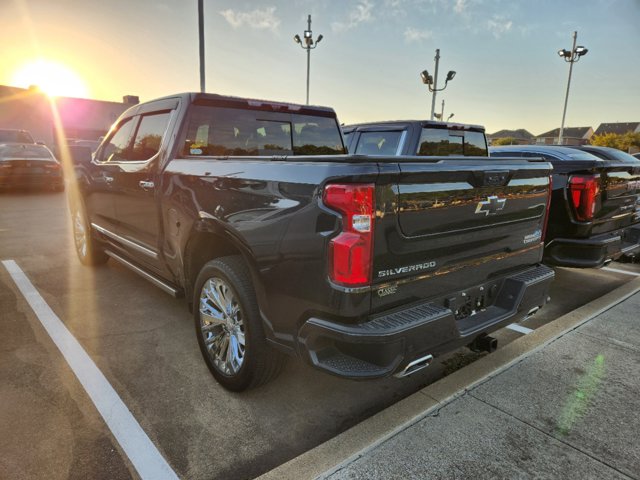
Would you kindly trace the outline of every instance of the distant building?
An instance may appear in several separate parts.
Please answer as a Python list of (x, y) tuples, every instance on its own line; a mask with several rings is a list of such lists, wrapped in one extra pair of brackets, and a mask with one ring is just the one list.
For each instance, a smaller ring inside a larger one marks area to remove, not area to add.
[(137, 96), (125, 96), (123, 103), (96, 100), (62, 97), (55, 97), (51, 99), (35, 88), (25, 89), (7, 86), (0, 86), (0, 128), (7, 128), (28, 130), (36, 141), (41, 142), (53, 148), (57, 143), (55, 131), (55, 116), (52, 110), (57, 110), (65, 138), (96, 140), (107, 132), (112, 123), (127, 109), (140, 101)]
[(629, 122), (625, 123), (601, 123), (594, 133), (594, 135), (600, 135), (608, 133), (620, 134), (621, 135), (629, 132), (636, 133), (640, 133), (640, 122)]
[(504, 129), (499, 131), (492, 134), (488, 134), (487, 137), (490, 143), (492, 143), (496, 140), (503, 138), (510, 138), (514, 139), (513, 144), (520, 145), (525, 145), (533, 143), (534, 135), (525, 129), (509, 130)]
[[(588, 144), (590, 139), (594, 132), (592, 127), (566, 127), (563, 131), (563, 138), (562, 145), (583, 145)], [(535, 137), (535, 143), (549, 145), (557, 144), (560, 129), (556, 127), (556, 129), (546, 132)]]

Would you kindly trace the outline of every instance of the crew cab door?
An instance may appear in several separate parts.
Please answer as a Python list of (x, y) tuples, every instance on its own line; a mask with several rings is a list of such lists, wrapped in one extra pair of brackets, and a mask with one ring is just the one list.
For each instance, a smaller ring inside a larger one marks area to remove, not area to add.
[(158, 188), (158, 172), (161, 167), (161, 152), (173, 110), (169, 109), (143, 112), (135, 117), (135, 127), (127, 154), (117, 162), (118, 168), (114, 171), (112, 187), (114, 192), (115, 206), (121, 247), (139, 263), (160, 273), (164, 271), (160, 252), (162, 241), (161, 221), (157, 196)]
[(86, 168), (81, 168), (82, 173), (86, 178), (86, 189), (84, 193), (84, 200), (88, 216), (93, 228), (110, 237), (108, 233), (116, 233), (118, 229), (118, 221), (115, 208), (115, 192), (113, 183), (115, 178), (115, 174), (119, 169), (119, 162), (127, 153), (135, 127), (135, 120), (132, 116), (121, 120), (118, 125), (114, 128), (105, 142), (101, 145), (92, 161), (86, 164)]

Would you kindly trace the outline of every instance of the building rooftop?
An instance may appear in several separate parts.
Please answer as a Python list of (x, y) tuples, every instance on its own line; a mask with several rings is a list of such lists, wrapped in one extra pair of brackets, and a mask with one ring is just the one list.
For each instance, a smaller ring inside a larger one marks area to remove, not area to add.
[[(563, 131), (563, 138), (584, 138), (593, 127), (588, 126), (586, 127), (565, 127)], [(559, 137), (560, 128), (556, 128), (556, 129), (537, 135), (536, 138)]]
[(597, 129), (594, 133), (596, 135), (600, 135), (608, 133), (620, 134), (624, 134), (630, 132), (640, 131), (640, 122), (619, 122), (615, 123), (601, 123)]

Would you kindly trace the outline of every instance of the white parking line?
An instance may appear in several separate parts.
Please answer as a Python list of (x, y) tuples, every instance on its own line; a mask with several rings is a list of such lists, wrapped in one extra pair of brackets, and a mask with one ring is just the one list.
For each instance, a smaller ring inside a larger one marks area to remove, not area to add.
[(640, 273), (637, 273), (624, 270), (607, 267), (602, 267), (602, 270), (604, 270), (612, 272), (625, 274), (633, 276), (640, 276)]
[(517, 332), (525, 334), (528, 334), (534, 331), (534, 330), (515, 323), (507, 326), (506, 328), (510, 329)]
[(137, 471), (141, 478), (146, 480), (165, 479), (178, 480), (177, 476), (138, 423), (122, 400), (80, 344), (44, 300), (14, 260), (1, 261), (20, 291), (88, 394), (109, 428)]

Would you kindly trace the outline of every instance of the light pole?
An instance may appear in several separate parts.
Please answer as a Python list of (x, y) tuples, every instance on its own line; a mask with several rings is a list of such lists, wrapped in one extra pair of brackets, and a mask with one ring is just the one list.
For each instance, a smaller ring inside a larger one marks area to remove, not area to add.
[(304, 31), (303, 36), (304, 42), (297, 33), (294, 37), (294, 41), (307, 51), (307, 70), (306, 93), (306, 104), (309, 105), (309, 94), (310, 72), (310, 50), (315, 49), (320, 42), (323, 38), (323, 35), (319, 35), (317, 39), (314, 44), (313, 36), (311, 29), (311, 16), (309, 13), (308, 18), (308, 28)]
[(565, 98), (562, 120), (558, 138), (558, 145), (562, 145), (563, 139), (563, 133), (570, 87), (573, 64), (578, 61), (582, 56), (587, 54), (588, 49), (582, 46), (576, 46), (577, 38), (577, 31), (573, 31), (573, 45), (571, 51), (563, 49), (558, 51), (558, 55), (563, 58), (566, 62), (570, 63), (568, 80)]
[(204, 39), (204, 29), (203, 0), (198, 0), (198, 14), (199, 36), (199, 48), (200, 70), (200, 89), (203, 94), (205, 91), (205, 62)]
[(441, 91), (445, 89), (449, 81), (453, 80), (456, 74), (456, 71), (449, 71), (446, 78), (444, 87), (438, 89), (437, 86), (438, 71), (440, 55), (440, 50), (436, 48), (435, 65), (435, 71), (433, 77), (429, 74), (427, 70), (422, 71), (420, 75), (424, 84), (428, 86), (429, 91), (433, 93), (432, 100), (430, 120), (434, 119), (436, 92)]

